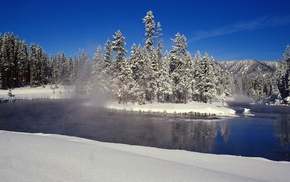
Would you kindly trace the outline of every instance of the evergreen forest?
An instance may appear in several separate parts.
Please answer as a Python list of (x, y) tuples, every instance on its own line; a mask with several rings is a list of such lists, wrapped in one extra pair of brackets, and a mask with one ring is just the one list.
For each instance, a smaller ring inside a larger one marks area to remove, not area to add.
[(112, 37), (108, 39), (105, 45), (97, 47), (94, 57), (91, 61), (85, 51), (81, 50), (73, 56), (66, 56), (64, 52), (48, 56), (42, 47), (33, 43), (28, 46), (25, 40), (21, 40), (18, 36), (8, 32), (0, 35), (0, 89), (11, 89), (24, 86), (37, 87), (50, 85), (56, 87), (60, 85), (74, 85), (76, 94), (85, 94), (92, 96), (101, 94), (108, 99), (113, 99), (120, 103), (131, 102), (141, 104), (156, 102), (186, 103), (192, 101), (211, 103), (214, 99), (224, 102), (227, 96), (238, 95), (244, 95), (259, 101), (266, 101), (272, 102), (276, 99), (286, 103), (290, 93), (290, 45), (286, 46), (285, 52), (281, 53), (282, 61), (270, 62), (256, 61), (238, 62), (218, 62), (207, 53), (202, 53), (198, 51), (193, 55), (189, 54), (186, 36), (177, 32), (172, 41), (172, 50), (163, 50), (162, 29), (160, 22), (155, 23), (155, 19), (152, 11), (148, 11), (143, 20), (145, 31), (144, 35), (146, 39), (143, 45), (132, 44), (130, 51), (126, 50), (126, 42), (125, 37), (120, 30), (116, 31)]

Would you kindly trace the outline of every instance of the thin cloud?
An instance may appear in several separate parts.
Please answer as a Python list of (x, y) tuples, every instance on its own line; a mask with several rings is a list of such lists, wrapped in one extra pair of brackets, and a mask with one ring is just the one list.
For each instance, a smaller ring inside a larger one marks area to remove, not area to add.
[(281, 26), (283, 25), (290, 24), (290, 14), (289, 16), (279, 17), (266, 17), (260, 18), (250, 21), (240, 21), (231, 25), (230, 25), (220, 28), (214, 30), (206, 31), (199, 31), (195, 32), (195, 35), (188, 41), (191, 42), (212, 37), (215, 37), (234, 33), (239, 32), (253, 30), (266, 28), (271, 27)]

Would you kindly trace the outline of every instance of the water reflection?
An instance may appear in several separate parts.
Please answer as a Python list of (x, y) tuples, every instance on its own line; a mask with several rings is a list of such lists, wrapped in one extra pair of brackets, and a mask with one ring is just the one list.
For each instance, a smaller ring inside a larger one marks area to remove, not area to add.
[(288, 148), (290, 143), (290, 133), (289, 135), (290, 129), (290, 116), (288, 115), (283, 115), (279, 115), (279, 116), (277, 120), (277, 127), (276, 131), (277, 133), (276, 135), (280, 143), (283, 148)]
[(179, 121), (181, 122), (175, 122), (171, 124), (171, 129), (172, 127), (171, 134), (171, 139), (173, 148), (188, 150), (192, 151), (205, 152), (211, 152), (213, 147), (214, 141), (217, 135), (217, 126), (216, 122), (203, 122), (199, 121), (191, 122), (185, 122)]
[(223, 121), (220, 121), (220, 128), (221, 136), (223, 137), (223, 141), (226, 142), (228, 141), (230, 134), (230, 130), (229, 125), (227, 120)]

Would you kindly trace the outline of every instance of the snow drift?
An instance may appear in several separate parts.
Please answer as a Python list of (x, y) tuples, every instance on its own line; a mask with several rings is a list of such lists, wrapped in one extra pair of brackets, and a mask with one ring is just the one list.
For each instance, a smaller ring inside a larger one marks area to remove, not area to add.
[(20, 181), (24, 182), (39, 181), (45, 182), (58, 181), (122, 181), (202, 181), (287, 181), (290, 177), (290, 163), (286, 162), (275, 162), (258, 158), (248, 158), (233, 156), (214, 155), (175, 150), (169, 150), (120, 144), (105, 143), (78, 138), (57, 135), (35, 134), (30, 134), (0, 131), (0, 171), (1, 181), (9, 182)]

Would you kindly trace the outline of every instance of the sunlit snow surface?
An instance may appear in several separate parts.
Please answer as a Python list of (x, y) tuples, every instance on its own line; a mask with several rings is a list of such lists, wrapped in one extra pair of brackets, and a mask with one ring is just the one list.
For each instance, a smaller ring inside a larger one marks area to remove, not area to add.
[(259, 158), (248, 158), (233, 156), (214, 155), (175, 150), (169, 150), (120, 144), (105, 143), (78, 138), (56, 135), (33, 134), (17, 133), (4, 131), (0, 131), (0, 171), (1, 181), (10, 182), (20, 181), (23, 182), (36, 182), (67, 181), (74, 182), (84, 181), (88, 182), (93, 181), (124, 181), (128, 182), (145, 181), (247, 181), (279, 181), (284, 182), (290, 180), (290, 163), (286, 162), (274, 162)]
[(215, 102), (211, 104), (207, 103), (191, 102), (187, 104), (183, 104), (165, 103), (167, 104), (161, 103), (154, 103), (150, 104), (150, 103), (144, 105), (134, 104), (130, 103), (126, 104), (108, 103), (106, 107), (119, 110), (136, 111), (140, 111), (138, 110), (145, 111), (160, 112), (175, 113), (173, 112), (180, 113), (190, 113), (188, 112), (207, 114), (213, 114), (225, 116), (234, 116), (236, 112), (232, 109), (222, 106), (222, 104), (218, 102)]
[[(14, 99), (46, 99), (44, 98), (51, 99), (70, 98), (74, 96), (74, 86), (58, 86), (56, 89), (54, 84), (53, 86), (50, 85), (45, 85), (45, 87), (41, 87), (31, 88), (28, 86), (21, 88), (16, 88), (11, 91), (12, 94)], [(1, 90), (0, 88), (0, 98), (5, 99), (12, 98), (8, 96), (8, 90)]]

